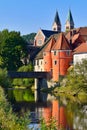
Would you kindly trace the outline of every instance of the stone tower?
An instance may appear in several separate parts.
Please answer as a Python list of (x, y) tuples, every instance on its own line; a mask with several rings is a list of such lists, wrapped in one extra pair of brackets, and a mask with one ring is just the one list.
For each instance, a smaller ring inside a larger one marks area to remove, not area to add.
[(65, 31), (69, 31), (74, 28), (74, 23), (71, 11), (69, 8), (68, 16), (65, 24)]
[(56, 11), (56, 13), (52, 27), (52, 30), (55, 31), (61, 32), (61, 24), (60, 19), (58, 13), (58, 11)]

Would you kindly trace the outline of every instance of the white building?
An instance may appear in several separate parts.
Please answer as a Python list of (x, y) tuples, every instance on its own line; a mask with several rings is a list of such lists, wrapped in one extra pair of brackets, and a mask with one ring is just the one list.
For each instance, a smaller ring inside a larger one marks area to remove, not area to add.
[(74, 66), (77, 62), (81, 62), (83, 58), (84, 59), (87, 59), (87, 43), (82, 43), (81, 45), (77, 47), (74, 51), (73, 60)]

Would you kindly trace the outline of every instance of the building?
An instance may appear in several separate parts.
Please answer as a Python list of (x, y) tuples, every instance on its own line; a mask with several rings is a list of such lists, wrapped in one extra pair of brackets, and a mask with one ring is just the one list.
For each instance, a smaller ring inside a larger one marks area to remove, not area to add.
[(81, 62), (83, 58), (84, 59), (87, 59), (87, 43), (82, 43), (81, 45), (74, 49), (74, 53), (73, 57), (74, 65), (78, 62)]
[[(56, 12), (52, 26), (52, 30), (48, 30), (40, 29), (39, 30), (36, 35), (34, 39), (34, 46), (38, 46), (39, 47), (43, 46), (43, 45), (50, 36), (54, 34), (61, 33), (61, 27), (62, 29), (61, 23), (58, 12), (57, 10)], [(74, 28), (74, 24), (72, 15), (70, 10), (69, 9), (68, 16), (68, 17), (66, 21), (65, 27), (65, 31), (68, 31)]]
[(68, 31), (74, 28), (74, 23), (72, 15), (70, 8), (68, 14), (68, 15), (65, 26), (65, 31)]
[(59, 16), (57, 10), (56, 13), (52, 27), (52, 30), (46, 30), (40, 29), (37, 33), (34, 40), (34, 46), (39, 46), (39, 47), (43, 46), (43, 45), (50, 36), (54, 34), (62, 32), (61, 31), (61, 24)]
[(68, 67), (69, 67), (72, 61), (72, 51), (71, 46), (66, 38), (63, 33), (59, 33), (59, 34), (52, 35), (49, 39), (45, 45), (38, 54), (35, 59), (35, 70), (38, 71), (42, 71), (51, 72), (52, 76), (52, 80), (54, 81), (58, 81), (60, 75), (62, 76), (66, 75)]
[(52, 27), (53, 32), (54, 31), (58, 31), (60, 34), (61, 30), (61, 24), (60, 19), (58, 13), (58, 11), (56, 11), (56, 13)]
[(34, 46), (37, 47), (42, 47), (47, 40), (50, 36), (56, 33), (58, 33), (58, 31), (46, 30), (40, 29), (37, 33), (34, 39)]
[[(59, 81), (60, 77), (64, 77), (67, 73), (67, 69), (72, 65), (73, 61), (76, 62), (76, 60), (75, 60), (77, 55), (78, 49), (80, 47), (80, 53), (81, 52), (83, 53), (84, 51), (82, 52), (82, 47), (79, 46), (82, 46), (85, 44), (83, 43), (87, 41), (87, 27), (74, 28), (74, 23), (72, 15), (70, 10), (69, 9), (68, 16), (68, 17), (66, 21), (65, 28), (65, 32), (61, 32), (61, 24), (59, 16), (57, 11), (56, 13), (52, 27), (52, 31), (46, 30), (39, 30), (35, 37), (35, 46), (39, 46), (40, 43), (40, 50), (38, 54), (36, 55), (35, 60), (35, 71), (39, 71), (50, 72), (51, 76), (51, 80), (54, 81)], [(74, 61), (73, 58), (73, 51), (75, 52), (74, 55)], [(85, 50), (86, 51), (85, 53), (87, 53), (87, 51)], [(44, 40), (41, 40), (42, 38)], [(41, 41), (39, 42), (40, 39)]]

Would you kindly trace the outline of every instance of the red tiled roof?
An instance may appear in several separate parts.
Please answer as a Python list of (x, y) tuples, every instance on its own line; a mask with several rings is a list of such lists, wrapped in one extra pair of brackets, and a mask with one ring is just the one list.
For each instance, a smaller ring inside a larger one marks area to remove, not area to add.
[[(82, 36), (83, 36), (84, 40), (87, 40), (87, 27), (82, 27), (74, 29), (73, 29), (66, 33), (65, 32), (66, 37), (68, 40), (74, 36), (74, 35), (78, 33)], [(72, 33), (72, 34), (71, 35), (71, 33)]]
[(81, 35), (87, 35), (87, 27), (80, 27), (78, 30), (78, 31), (80, 34)]
[(47, 51), (51, 51), (52, 48), (56, 41), (54, 37), (53, 36), (47, 45), (44, 51), (46, 52)]
[(75, 49), (74, 48), (74, 53), (87, 53), (87, 43), (82, 43), (82, 44)]
[(58, 38), (56, 42), (52, 48), (52, 50), (70, 50), (71, 48), (68, 42), (63, 33), (60, 33)]
[(72, 43), (73, 45), (76, 41), (78, 43), (85, 42), (84, 38), (78, 33), (76, 34), (72, 37)]
[(80, 34), (78, 33), (79, 34), (75, 34), (72, 38), (72, 44), (78, 39)]

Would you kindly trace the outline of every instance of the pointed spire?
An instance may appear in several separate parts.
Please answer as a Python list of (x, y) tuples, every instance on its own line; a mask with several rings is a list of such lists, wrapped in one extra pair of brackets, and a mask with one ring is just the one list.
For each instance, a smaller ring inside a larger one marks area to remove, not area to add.
[(67, 20), (67, 22), (68, 20), (70, 24), (74, 25), (74, 23), (72, 15), (70, 8), (69, 10)]
[(61, 24), (60, 19), (58, 13), (58, 11), (56, 11), (56, 13), (53, 24), (52, 29), (52, 30), (56, 31), (61, 32)]
[(68, 14), (68, 15), (65, 26), (66, 31), (70, 31), (69, 30), (74, 28), (74, 23), (72, 15), (70, 8)]
[(56, 11), (56, 15), (55, 16), (54, 21), (57, 25), (61, 25), (60, 19), (58, 13), (58, 11)]

